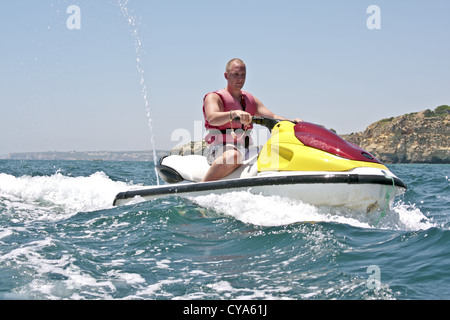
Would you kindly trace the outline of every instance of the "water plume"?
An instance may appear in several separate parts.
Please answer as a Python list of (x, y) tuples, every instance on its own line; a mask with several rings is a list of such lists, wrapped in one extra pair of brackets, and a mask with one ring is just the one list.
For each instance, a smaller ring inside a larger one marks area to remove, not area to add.
[(127, 21), (131, 34), (134, 40), (136, 55), (136, 64), (140, 79), (140, 84), (142, 88), (142, 94), (145, 105), (146, 114), (148, 119), (148, 123), (150, 131), (150, 136), (153, 153), (153, 160), (155, 164), (155, 170), (157, 182), (157, 185), (160, 185), (158, 174), (156, 170), (157, 159), (154, 139), (153, 128), (153, 121), (151, 115), (151, 110), (149, 101), (148, 94), (147, 86), (145, 80), (145, 72), (142, 63), (143, 51), (142, 47), (143, 43), (142, 39), (138, 31), (137, 21), (135, 16), (132, 14), (128, 8), (128, 0), (118, 0), (119, 7), (123, 15)]

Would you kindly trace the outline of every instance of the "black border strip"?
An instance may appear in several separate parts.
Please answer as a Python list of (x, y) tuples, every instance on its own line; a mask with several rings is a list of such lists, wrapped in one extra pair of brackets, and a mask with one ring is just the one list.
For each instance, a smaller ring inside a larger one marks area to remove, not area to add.
[[(301, 175), (283, 176), (261, 177), (248, 178), (229, 180), (223, 180), (210, 182), (183, 184), (168, 185), (155, 188), (122, 192), (116, 195), (113, 206), (115, 206), (118, 200), (123, 200), (133, 198), (137, 196), (146, 197), (151, 196), (170, 195), (174, 195), (193, 192), (239, 188), (243, 188), (259, 186), (303, 184), (370, 184), (393, 185), (392, 179), (379, 175), (340, 174), (323, 174), (321, 175)], [(407, 185), (400, 179), (393, 177), (395, 186), (407, 189)]]

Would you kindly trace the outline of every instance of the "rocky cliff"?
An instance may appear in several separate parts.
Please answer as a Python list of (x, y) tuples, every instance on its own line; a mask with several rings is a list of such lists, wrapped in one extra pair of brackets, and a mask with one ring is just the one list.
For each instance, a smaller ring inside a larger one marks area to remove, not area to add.
[(372, 124), (363, 132), (346, 135), (341, 135), (344, 139), (360, 146), (374, 155), (381, 161), (387, 163), (450, 163), (450, 106), (444, 105), (436, 108), (434, 111), (428, 110), (407, 114), (400, 116), (381, 120)]

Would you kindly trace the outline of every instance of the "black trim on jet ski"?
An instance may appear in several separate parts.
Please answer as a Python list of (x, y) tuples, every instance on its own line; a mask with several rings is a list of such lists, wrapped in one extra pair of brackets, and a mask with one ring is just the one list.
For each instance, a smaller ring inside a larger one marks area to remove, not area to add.
[(242, 179), (224, 180), (209, 182), (168, 185), (140, 190), (122, 192), (117, 195), (114, 201), (114, 207), (118, 201), (121, 200), (131, 199), (137, 196), (145, 197), (158, 196), (165, 196), (213, 190), (217, 191), (219, 190), (228, 189), (231, 191), (235, 188), (249, 188), (259, 186), (270, 186), (302, 184), (374, 184), (390, 186), (394, 185), (403, 188), (407, 188), (406, 184), (401, 180), (395, 177), (376, 176), (372, 175), (346, 174), (328, 174), (324, 175), (296, 175), (280, 176), (260, 177), (246, 178)]

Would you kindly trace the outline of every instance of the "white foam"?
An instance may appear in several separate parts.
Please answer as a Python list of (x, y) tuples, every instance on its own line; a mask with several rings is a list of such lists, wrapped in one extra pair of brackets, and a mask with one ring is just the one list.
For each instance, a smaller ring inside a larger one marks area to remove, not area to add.
[(202, 206), (234, 217), (242, 222), (261, 226), (281, 226), (301, 222), (324, 222), (329, 221), (353, 224), (362, 227), (367, 227), (368, 225), (352, 218), (333, 215), (328, 211), (299, 201), (277, 196), (271, 196), (255, 195), (248, 192), (233, 192), (222, 195), (210, 195), (191, 198), (191, 200)]
[(423, 213), (412, 205), (406, 205), (402, 203), (396, 204), (393, 208), (383, 216), (378, 212), (371, 216), (363, 212), (356, 212), (347, 210), (343, 208), (321, 207), (316, 207), (300, 201), (277, 196), (269, 196), (257, 195), (242, 191), (240, 192), (232, 192), (221, 195), (209, 194), (211, 195), (193, 197), (189, 199), (202, 206), (233, 217), (242, 222), (260, 226), (281, 226), (295, 223), (308, 222), (329, 222), (346, 224), (363, 228), (370, 228), (391, 229), (411, 231), (426, 229), (435, 226), (432, 222), (422, 214)]
[(157, 261), (156, 264), (157, 268), (166, 269), (170, 269), (169, 264), (172, 262), (168, 259), (164, 259), (160, 261)]
[(0, 239), (11, 236), (13, 233), (14, 232), (10, 229), (6, 229), (0, 228)]
[(393, 209), (399, 216), (399, 225), (402, 230), (412, 231), (421, 230), (426, 230), (433, 227), (437, 227), (437, 224), (425, 216), (415, 204), (406, 204), (400, 200), (394, 207)]
[[(17, 295), (27, 299), (31, 298), (60, 299), (60, 298), (79, 299), (78, 293), (81, 289), (85, 290), (87, 286), (96, 288), (100, 291), (98, 294), (100, 298), (109, 299), (108, 293), (117, 290), (112, 282), (108, 280), (97, 279), (76, 265), (76, 259), (68, 254), (64, 254), (57, 258), (55, 257), (47, 258), (43, 252), (55, 245), (55, 240), (50, 236), (44, 239), (31, 242), (24, 246), (20, 247), (0, 256), (0, 263), (18, 264), (22, 269), (30, 271), (24, 273), (24, 278), (29, 277), (26, 275), (33, 275), (25, 285), (14, 289)], [(117, 278), (128, 283), (138, 283), (142, 282), (138, 275), (123, 273), (117, 274)], [(43, 275), (58, 275), (66, 280), (53, 280)]]
[(112, 278), (116, 278), (130, 285), (135, 284), (141, 283), (145, 283), (146, 282), (144, 278), (140, 275), (135, 273), (128, 273), (115, 270), (112, 270), (107, 272), (108, 277)]
[[(136, 293), (136, 297), (148, 296), (152, 296), (169, 297), (173, 298), (173, 294), (166, 292), (164, 289), (165, 286), (169, 286), (175, 284), (184, 282), (184, 280), (180, 279), (171, 278), (169, 279), (162, 280), (158, 282), (147, 286)], [(133, 297), (128, 297), (131, 298)]]
[(30, 214), (38, 212), (42, 219), (61, 219), (61, 214), (74, 214), (78, 212), (92, 211), (111, 208), (115, 195), (120, 192), (128, 190), (132, 187), (124, 182), (113, 181), (104, 172), (98, 172), (86, 177), (71, 177), (65, 176), (58, 172), (51, 176), (29, 176), (15, 177), (11, 175), (0, 173), (0, 197), (4, 198), (3, 202), (7, 210), (26, 212)]

